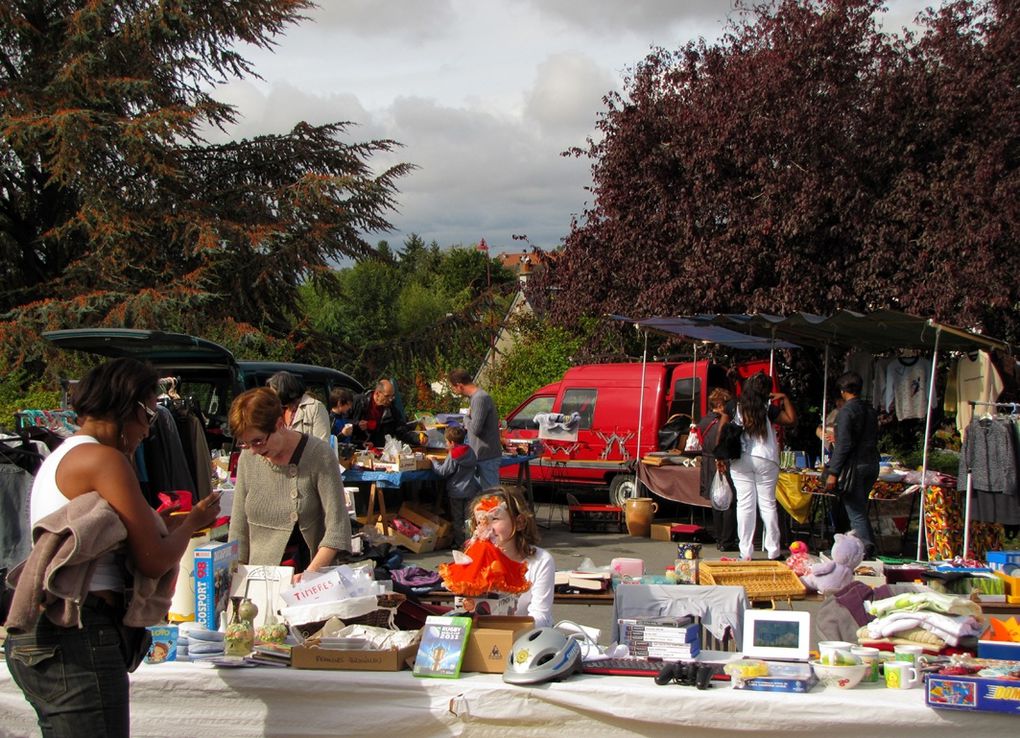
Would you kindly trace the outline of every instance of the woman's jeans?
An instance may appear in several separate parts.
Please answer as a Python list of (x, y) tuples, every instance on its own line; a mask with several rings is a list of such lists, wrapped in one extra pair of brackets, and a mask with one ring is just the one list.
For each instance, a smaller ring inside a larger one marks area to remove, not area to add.
[(853, 476), (853, 489), (847, 492), (841, 492), (841, 499), (849, 521), (850, 527), (855, 534), (865, 545), (865, 553), (867, 558), (871, 557), (875, 549), (875, 539), (867, 512), (870, 492), (878, 477), (878, 465), (874, 463), (857, 464)]
[(741, 458), (731, 461), (730, 474), (734, 486), (737, 510), (737, 526), (740, 554), (743, 559), (751, 559), (754, 549), (754, 539), (757, 519), (756, 508), (760, 511), (765, 531), (764, 547), (768, 557), (774, 559), (779, 557), (781, 544), (776, 495), (779, 467), (775, 461), (744, 454)]
[(12, 677), (36, 711), (44, 738), (67, 738), (128, 736), (130, 731), (128, 670), (119, 612), (91, 596), (82, 611), (83, 628), (60, 628), (42, 615), (33, 631), (8, 635), (4, 645), (7, 664)]

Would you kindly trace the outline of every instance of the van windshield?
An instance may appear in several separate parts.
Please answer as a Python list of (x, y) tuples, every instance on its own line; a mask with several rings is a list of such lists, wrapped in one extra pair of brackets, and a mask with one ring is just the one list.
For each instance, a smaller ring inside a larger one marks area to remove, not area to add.
[(507, 424), (508, 429), (537, 429), (538, 427), (534, 420), (534, 416), (541, 413), (551, 413), (555, 397), (550, 395), (534, 397), (515, 414), (508, 419)]

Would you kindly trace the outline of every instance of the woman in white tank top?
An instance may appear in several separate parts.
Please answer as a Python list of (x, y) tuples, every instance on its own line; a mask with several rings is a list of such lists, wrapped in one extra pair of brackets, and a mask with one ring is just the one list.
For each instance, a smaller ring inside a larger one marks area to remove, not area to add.
[[(144, 498), (129, 458), (148, 433), (155, 412), (158, 376), (152, 367), (132, 359), (117, 359), (95, 368), (76, 386), (73, 404), (81, 429), (48, 456), (39, 469), (30, 498), (32, 526), (81, 495), (96, 491), (120, 518), (127, 532), (123, 556), (130, 557), (137, 573), (158, 579), (177, 566), (194, 532), (212, 523), (219, 514), (218, 497), (215, 493), (196, 504), (188, 515), (175, 518), (175, 527), (165, 536), (160, 533), (157, 517)], [(81, 627), (60, 627), (41, 614), (31, 628), (9, 632), (4, 647), (10, 673), (36, 711), (45, 736), (125, 736), (129, 734), (128, 664), (145, 631), (123, 626), (125, 573), (113, 554), (101, 556), (88, 587), (89, 594), (81, 605)], [(19, 586), (31, 586), (28, 576), (19, 580)]]

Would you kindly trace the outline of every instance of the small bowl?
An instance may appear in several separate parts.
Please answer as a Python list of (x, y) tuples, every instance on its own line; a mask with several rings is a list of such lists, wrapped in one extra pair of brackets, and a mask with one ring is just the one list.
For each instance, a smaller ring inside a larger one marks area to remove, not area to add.
[(868, 664), (838, 665), (826, 665), (816, 661), (811, 661), (811, 665), (818, 679), (827, 686), (833, 686), (843, 689), (851, 689), (857, 686), (862, 680), (870, 667)]

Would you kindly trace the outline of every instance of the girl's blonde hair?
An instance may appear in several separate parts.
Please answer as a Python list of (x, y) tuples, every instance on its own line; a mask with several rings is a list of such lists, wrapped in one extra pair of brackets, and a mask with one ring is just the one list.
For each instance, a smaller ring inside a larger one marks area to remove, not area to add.
[(534, 555), (536, 546), (539, 541), (539, 534), (534, 515), (527, 503), (519, 491), (515, 490), (507, 490), (501, 487), (495, 487), (484, 491), (480, 495), (473, 499), (470, 506), (471, 514), (469, 522), (469, 531), (473, 536), (476, 524), (474, 511), (484, 502), (488, 506), (495, 506), (501, 503), (505, 503), (508, 514), (513, 524), (513, 532), (512, 537), (517, 550), (525, 558)]

